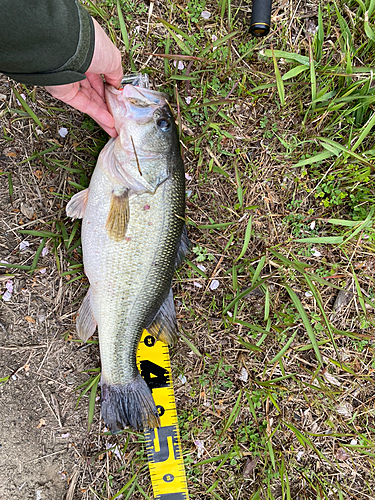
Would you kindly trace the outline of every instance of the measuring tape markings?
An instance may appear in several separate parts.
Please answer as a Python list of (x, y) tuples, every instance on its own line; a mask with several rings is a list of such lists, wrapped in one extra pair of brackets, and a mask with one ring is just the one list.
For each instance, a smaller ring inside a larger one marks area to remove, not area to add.
[(184, 464), (180, 439), (177, 414), (172, 379), (168, 345), (158, 341), (145, 330), (138, 347), (137, 356), (137, 364), (141, 374), (151, 389), (160, 419), (160, 427), (145, 430), (146, 448), (155, 500), (189, 500)]

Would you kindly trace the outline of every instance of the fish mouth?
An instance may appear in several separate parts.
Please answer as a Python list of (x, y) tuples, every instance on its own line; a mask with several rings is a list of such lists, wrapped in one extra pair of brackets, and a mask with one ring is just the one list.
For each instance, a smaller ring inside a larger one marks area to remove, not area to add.
[(117, 122), (122, 123), (125, 118), (133, 121), (138, 124), (145, 124), (153, 120), (154, 112), (158, 109), (167, 105), (166, 94), (159, 92), (127, 84), (123, 88), (117, 89), (111, 85), (106, 85), (105, 90), (105, 94), (107, 105), (115, 121), (115, 126), (117, 130)]

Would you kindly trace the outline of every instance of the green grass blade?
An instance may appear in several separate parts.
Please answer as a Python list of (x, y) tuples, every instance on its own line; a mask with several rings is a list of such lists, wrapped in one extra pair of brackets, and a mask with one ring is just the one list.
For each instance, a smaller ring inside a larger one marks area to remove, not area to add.
[(267, 321), (269, 317), (270, 305), (270, 294), (268, 286), (266, 286), (265, 302), (264, 315), (264, 321)]
[(188, 36), (183, 32), (179, 29), (167, 22), (162, 19), (158, 19), (166, 28), (175, 41), (182, 51), (189, 55), (193, 55), (191, 50), (190, 49), (177, 35), (178, 34), (180, 35), (195, 45), (195, 42)]
[(220, 435), (222, 436), (230, 427), (234, 422), (238, 416), (241, 410), (241, 405), (242, 391), (240, 390), (237, 400), (229, 417), (223, 428), (223, 429)]
[(363, 129), (357, 140), (353, 146), (352, 145), (351, 151), (353, 151), (359, 147), (362, 143), (368, 136), (371, 130), (375, 125), (375, 113), (374, 111), (372, 115), (369, 119), (363, 128)]
[(284, 354), (286, 353), (294, 339), (297, 333), (296, 331), (289, 339), (285, 345), (274, 358), (269, 361), (269, 365), (270, 363), (271, 365), (275, 363), (280, 359), (281, 359)]
[(278, 67), (276, 58), (274, 52), (273, 47), (271, 47), (273, 61), (277, 88), (280, 100), (281, 106), (284, 106), (285, 102), (285, 93), (284, 84)]
[(290, 297), (291, 297), (292, 301), (300, 315), (309, 337), (314, 349), (316, 357), (320, 364), (323, 365), (323, 363), (320, 352), (313, 329), (306, 313), (305, 309), (304, 309), (300, 300), (296, 294), (292, 289), (292, 288), (285, 284), (286, 291), (287, 290)]
[(110, 500), (114, 500), (127, 491), (130, 486), (132, 486), (136, 479), (138, 474), (138, 472), (132, 476), (132, 477), (116, 494), (112, 496)]
[(119, 21), (122, 37), (125, 48), (127, 52), (128, 54), (130, 50), (130, 44), (127, 30), (126, 26), (122, 12), (119, 0), (117, 0), (117, 10)]
[(258, 352), (262, 352), (262, 349), (256, 345), (252, 344), (251, 344), (248, 342), (244, 341), (241, 337), (237, 337), (237, 341), (242, 345), (248, 349), (252, 351)]
[(44, 247), (47, 240), (47, 237), (44, 237), (38, 248), (36, 252), (31, 266), (31, 270), (35, 270), (41, 253)]
[(252, 218), (250, 215), (249, 219), (245, 233), (244, 244), (243, 242), (243, 247), (240, 254), (237, 258), (236, 261), (237, 261), (243, 257), (246, 252), (247, 249), (250, 241), (252, 230)]
[(317, 163), (331, 157), (333, 154), (332, 152), (324, 151), (313, 156), (302, 160), (297, 163), (298, 164), (293, 165), (293, 167), (299, 167), (307, 165), (311, 165), (315, 163)]
[(13, 86), (13, 91), (23, 108), (27, 113), (42, 130), (45, 128), (43, 126), (39, 119), (21, 96), (17, 90)]
[(317, 90), (317, 83), (315, 69), (315, 63), (313, 55), (313, 51), (310, 36), (309, 39), (309, 60), (310, 74), (311, 90), (311, 94), (312, 108), (314, 111), (316, 106)]
[(341, 244), (344, 240), (343, 236), (334, 236), (330, 237), (312, 237), (295, 239), (294, 241), (301, 243), (305, 243), (326, 244)]
[(94, 381), (92, 385), (91, 390), (89, 402), (88, 421), (88, 431), (90, 431), (91, 425), (92, 424), (95, 410), (95, 402), (97, 393), (97, 389), (100, 378), (101, 375), (97, 375), (94, 379)]
[(285, 58), (283, 59), (294, 61), (306, 66), (309, 67), (310, 64), (309, 59), (307, 56), (303, 56), (299, 54), (295, 53), (292, 53), (280, 50), (273, 50), (267, 49), (264, 51), (264, 55), (268, 57), (273, 57), (273, 55), (277, 58)]
[(323, 48), (324, 36), (323, 17), (322, 14), (321, 4), (319, 4), (318, 15), (318, 30), (316, 34), (315, 41), (315, 54), (317, 62), (320, 62), (322, 58), (323, 53), (322, 48)]
[(252, 278), (251, 285), (252, 286), (257, 280), (264, 266), (266, 260), (266, 256), (262, 256), (259, 262)]

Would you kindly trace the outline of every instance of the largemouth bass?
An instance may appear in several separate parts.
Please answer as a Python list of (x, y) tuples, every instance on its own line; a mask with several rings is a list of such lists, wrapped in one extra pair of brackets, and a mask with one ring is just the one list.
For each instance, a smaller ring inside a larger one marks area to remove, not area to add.
[(79, 310), (76, 326), (79, 337), (86, 341), (98, 327), (101, 362), (101, 412), (107, 426), (112, 432), (117, 432), (129, 424), (136, 429), (158, 426), (159, 418), (150, 389), (139, 373), (136, 364), (136, 350), (144, 328), (157, 338), (171, 344), (178, 333), (171, 284), (174, 271), (183, 258), (188, 248), (188, 242), (184, 228), (185, 194), (184, 170), (175, 123), (164, 94), (126, 84), (123, 89), (118, 90), (111, 86), (106, 86), (106, 100), (114, 118), (118, 137), (110, 140), (100, 154), (88, 188), (74, 195), (67, 206), (67, 215), (73, 218), (82, 218), (82, 242), (84, 269), (90, 283), (90, 288)]

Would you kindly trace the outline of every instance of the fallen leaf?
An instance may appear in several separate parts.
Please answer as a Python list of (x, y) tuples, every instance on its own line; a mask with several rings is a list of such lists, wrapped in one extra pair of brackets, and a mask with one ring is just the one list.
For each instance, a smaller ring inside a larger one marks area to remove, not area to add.
[(351, 455), (345, 450), (342, 448), (338, 448), (335, 455), (337, 459), (337, 460), (341, 461), (345, 461), (349, 459), (350, 459)]
[(30, 244), (27, 240), (23, 240), (19, 245), (20, 252), (21, 251), (22, 251), (29, 247), (30, 245)]
[(17, 154), (14, 152), (10, 152), (6, 153), (7, 158), (8, 157), (12, 157), (13, 158), (17, 157)]
[(353, 407), (351, 404), (347, 402), (344, 402), (336, 406), (336, 411), (341, 415), (345, 417), (350, 418), (352, 417)]
[(255, 458), (251, 460), (252, 459), (248, 458), (244, 467), (243, 472), (243, 477), (248, 477), (255, 468), (257, 463), (259, 460), (258, 456), (257, 458), (256, 456)]
[(333, 385), (340, 387), (341, 385), (341, 384), (337, 378), (332, 375), (327, 371), (326, 371), (323, 376), (327, 381)]
[(200, 459), (204, 454), (205, 450), (204, 446), (204, 442), (199, 440), (195, 440), (194, 443), (196, 445), (198, 454), (197, 453), (197, 458)]

